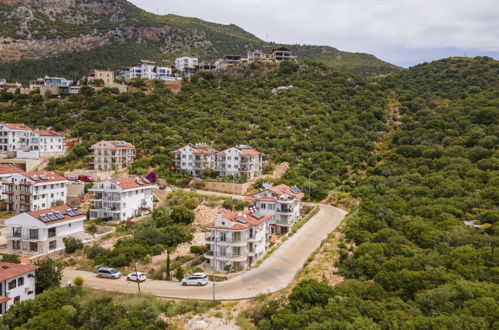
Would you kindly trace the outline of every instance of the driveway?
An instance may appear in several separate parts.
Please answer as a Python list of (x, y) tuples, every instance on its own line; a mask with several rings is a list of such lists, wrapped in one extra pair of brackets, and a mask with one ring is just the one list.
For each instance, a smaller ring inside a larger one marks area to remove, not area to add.
[[(313, 251), (317, 249), (330, 232), (337, 228), (346, 215), (346, 211), (327, 205), (319, 205), (320, 211), (312, 218), (294, 235), (287, 240), (258, 267), (226, 281), (216, 283), (216, 300), (229, 300), (253, 298), (260, 294), (271, 293), (287, 287), (304, 264)], [(141, 292), (167, 298), (191, 299), (212, 300), (212, 282), (204, 287), (183, 287), (177, 282), (148, 280), (141, 284)], [(77, 276), (82, 276), (85, 286), (101, 290), (117, 291), (129, 293), (138, 293), (137, 283), (128, 282), (123, 278), (116, 280), (97, 278), (95, 273), (67, 269), (64, 271), (63, 284)]]

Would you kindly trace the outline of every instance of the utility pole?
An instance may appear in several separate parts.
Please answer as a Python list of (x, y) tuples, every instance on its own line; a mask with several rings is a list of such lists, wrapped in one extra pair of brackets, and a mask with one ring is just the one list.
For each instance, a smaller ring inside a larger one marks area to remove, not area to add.
[(213, 268), (212, 287), (213, 301), (215, 301), (215, 273), (217, 258), (216, 260), (217, 252), (217, 239), (218, 239), (216, 223), (215, 224), (215, 236), (213, 240), (214, 244), (212, 245), (214, 246), (213, 251), (213, 257), (214, 255), (213, 262)]
[(137, 265), (136, 260), (134, 264), (135, 269), (135, 273), (137, 280), (138, 292), (140, 293), (141, 291), (140, 286), (140, 282), (137, 270)]

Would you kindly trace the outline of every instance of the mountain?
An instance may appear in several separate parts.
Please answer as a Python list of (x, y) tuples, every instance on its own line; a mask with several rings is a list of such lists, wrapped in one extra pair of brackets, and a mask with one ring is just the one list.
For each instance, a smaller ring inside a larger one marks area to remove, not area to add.
[[(144, 58), (171, 63), (174, 58), (181, 55), (197, 56), (204, 60), (213, 60), (228, 54), (246, 54), (247, 50), (262, 49), (267, 51), (282, 45), (265, 42), (234, 24), (226, 25), (207, 22), (199, 19), (172, 15), (157, 15), (144, 11), (124, 0), (29, 0), (0, 0), (0, 72), (0, 76), (13, 80), (25, 80), (46, 74), (80, 77), (86, 69), (95, 67), (116, 69)], [(368, 54), (343, 52), (328, 46), (287, 45), (302, 59), (319, 61), (346, 72), (367, 75), (384, 74), (399, 70), (399, 68)]]

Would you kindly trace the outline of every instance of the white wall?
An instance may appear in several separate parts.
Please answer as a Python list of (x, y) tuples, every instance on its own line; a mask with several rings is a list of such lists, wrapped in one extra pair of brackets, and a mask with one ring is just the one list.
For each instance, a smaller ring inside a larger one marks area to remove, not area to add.
[[(20, 301), (31, 300), (35, 298), (35, 282), (34, 271), (18, 276), (12, 278), (2, 282), (2, 291), (0, 295), (8, 296), (12, 300), (7, 301), (5, 304), (7, 311), (14, 303), (14, 298), (18, 296), (20, 297)], [(14, 280), (16, 281), (16, 288), (9, 290), (8, 283)], [(19, 277), (24, 277), (24, 284), (21, 286), (17, 286)], [(30, 294), (27, 292), (33, 292)]]

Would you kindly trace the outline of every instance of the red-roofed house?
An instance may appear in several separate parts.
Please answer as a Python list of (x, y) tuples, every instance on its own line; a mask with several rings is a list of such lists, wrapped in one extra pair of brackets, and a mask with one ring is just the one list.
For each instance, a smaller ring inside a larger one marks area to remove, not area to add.
[(220, 176), (234, 176), (239, 177), (246, 174), (247, 179), (252, 180), (264, 173), (263, 172), (263, 154), (260, 152), (247, 145), (238, 145), (238, 146), (224, 150), (224, 151), (217, 153), (216, 169), (220, 174)]
[(47, 157), (60, 155), (64, 155), (64, 137), (61, 133), (51, 130), (35, 130), (23, 124), (4, 123), (0, 123), (0, 155), (5, 158), (38, 159), (42, 157)]
[(246, 199), (253, 202), (255, 207), (259, 209), (263, 213), (271, 216), (269, 222), (271, 233), (278, 233), (283, 234), (287, 233), (294, 223), (300, 219), (301, 201), (305, 194), (297, 187), (290, 187), (281, 183), (281, 185), (273, 186), (263, 190), (255, 194), (248, 196)]
[(67, 205), (60, 206), (37, 210), (18, 214), (4, 221), (8, 229), (7, 240), (8, 249), (15, 252), (35, 254), (40, 254), (63, 249), (64, 245), (63, 238), (70, 236), (82, 239), (84, 235), (84, 222), (87, 216), (77, 209), (74, 209)]
[(93, 219), (97, 218), (104, 219), (120, 220), (125, 221), (131, 218), (144, 215), (150, 213), (153, 208), (153, 200), (152, 191), (156, 186), (147, 180), (136, 177), (130, 177), (128, 178), (105, 181), (94, 185), (89, 191), (94, 192), (94, 198), (91, 200), (92, 204), (90, 210), (90, 218)]
[(177, 171), (184, 171), (191, 175), (195, 176), (199, 176), (203, 170), (214, 169), (215, 167), (215, 155), (217, 151), (211, 147), (206, 144), (198, 143), (200, 144), (191, 144), (171, 152), (174, 154), (175, 167)]
[(255, 263), (257, 259), (261, 257), (267, 249), (269, 240), (268, 221), (271, 216), (262, 214), (259, 210), (253, 210), (236, 211), (228, 213), (224, 215), (218, 215), (214, 221), (206, 226), (210, 230), (210, 234), (206, 238), (206, 243), (210, 246), (205, 256), (209, 261), (211, 267), (215, 267), (216, 271), (219, 272), (226, 270), (227, 265), (233, 270), (241, 270), (249, 267)]
[(48, 208), (54, 203), (59, 201), (65, 204), (67, 200), (67, 188), (68, 180), (64, 177), (52, 171), (43, 171), (41, 172), (31, 172), (17, 173), (7, 178), (2, 182), (3, 196), (5, 197), (4, 202), (7, 206), (7, 210), (20, 212), (31, 211)]
[(135, 146), (125, 141), (100, 141), (92, 146), (91, 149), (94, 150), (94, 169), (102, 171), (118, 170), (130, 166), (133, 162), (135, 158), (136, 152)]
[(38, 266), (0, 262), (0, 315), (5, 313), (13, 304), (27, 300), (31, 300), (35, 298), (35, 271), (39, 268)]

